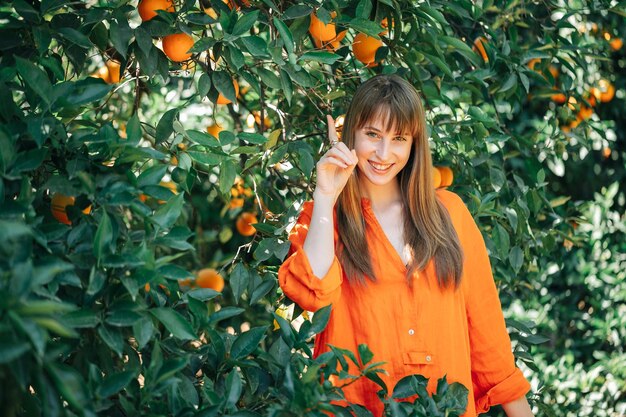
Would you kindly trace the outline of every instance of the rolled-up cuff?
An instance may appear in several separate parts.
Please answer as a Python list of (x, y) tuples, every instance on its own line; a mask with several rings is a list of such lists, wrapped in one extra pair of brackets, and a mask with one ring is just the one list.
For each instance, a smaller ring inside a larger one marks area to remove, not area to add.
[(530, 385), (519, 368), (516, 368), (514, 373), (498, 384), (493, 387), (486, 393), (482, 397), (475, 399), (476, 410), (477, 414), (487, 412), (492, 405), (504, 404), (517, 399), (525, 395), (530, 389)]
[(305, 273), (294, 273), (292, 276), (306, 287), (315, 292), (315, 294), (322, 297), (331, 293), (338, 289), (342, 283), (342, 271), (337, 257), (335, 256), (331, 265), (325, 276), (321, 278), (316, 277), (312, 270), (306, 252), (301, 248), (299, 248), (292, 256), (290, 268), (293, 271), (302, 271)]

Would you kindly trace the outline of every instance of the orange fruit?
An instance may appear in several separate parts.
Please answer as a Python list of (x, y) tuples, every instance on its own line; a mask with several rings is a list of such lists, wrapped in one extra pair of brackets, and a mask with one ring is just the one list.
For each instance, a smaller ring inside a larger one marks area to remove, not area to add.
[(567, 97), (562, 93), (558, 93), (551, 95), (551, 100), (559, 104), (563, 104), (567, 101)]
[(618, 38), (615, 38), (608, 43), (613, 51), (617, 51), (622, 48), (623, 44), (623, 43), (622, 39)]
[(174, 6), (172, 0), (141, 0), (138, 6), (138, 11), (142, 21), (148, 21), (157, 16), (157, 10), (163, 10), (171, 13), (175, 11)]
[[(253, 114), (255, 123), (260, 126), (261, 124), (261, 115), (260, 111), (253, 111), (252, 114)], [(272, 120), (267, 117), (267, 113), (265, 113), (263, 120), (263, 124), (266, 129), (270, 128), (272, 125)]]
[(244, 204), (244, 199), (239, 197), (236, 197), (231, 199), (229, 205), (229, 209), (233, 209), (242, 208)]
[(355, 58), (368, 66), (376, 66), (375, 56), (378, 49), (383, 46), (383, 42), (380, 40), (362, 33), (358, 33), (354, 38), (352, 49)]
[(489, 62), (489, 58), (486, 52), (484, 44), (486, 44), (488, 40), (484, 37), (482, 36), (475, 39), (473, 48), (475, 52), (479, 53), (482, 57), (484, 61), (485, 62)]
[[(51, 210), (53, 217), (63, 224), (71, 225), (71, 222), (68, 217), (66, 210), (67, 206), (73, 206), (75, 203), (75, 197), (62, 194), (56, 192), (51, 199)], [(85, 214), (89, 214), (91, 211), (91, 206), (87, 206), (82, 212)]]
[(539, 58), (535, 58), (533, 59), (532, 59), (526, 64), (529, 69), (534, 70), (535, 70), (535, 67), (538, 63), (539, 65), (541, 61)]
[(218, 292), (222, 292), (225, 285), (224, 279), (215, 268), (205, 268), (200, 270), (197, 274), (196, 281), (196, 285), (202, 288), (207, 288), (212, 289)]
[(217, 20), (218, 16), (216, 10), (211, 7), (206, 7), (208, 8), (203, 8), (204, 13), (210, 17), (215, 20)]
[(559, 77), (560, 73), (559, 69), (555, 66), (554, 65), (550, 65), (548, 68), (548, 69), (552, 76), (555, 80)]
[(454, 176), (453, 172), (451, 168), (447, 166), (439, 166), (438, 169), (441, 175), (441, 187), (446, 187), (452, 185)]
[[(175, 194), (178, 194), (177, 186), (174, 182), (168, 181), (162, 181), (158, 184), (169, 189)], [(158, 200), (158, 201), (159, 204), (163, 204), (167, 202), (163, 200)]]
[(586, 120), (590, 118), (591, 117), (593, 113), (593, 109), (590, 107), (588, 107), (581, 103), (580, 108), (580, 109), (577, 115), (577, 119), (583, 121), (581, 120)]
[(613, 85), (609, 81), (605, 79), (601, 79), (599, 82), (599, 97), (597, 97), (602, 103), (611, 101), (614, 97), (615, 93), (615, 89)]
[(433, 167), (432, 171), (433, 183), (434, 188), (439, 188), (441, 184), (441, 174), (438, 168), (439, 167)]
[(181, 142), (177, 144), (178, 149), (182, 150), (180, 151), (185, 151), (187, 149), (187, 145), (186, 144)]
[(568, 107), (570, 110), (575, 111), (577, 106), (577, 102), (576, 98), (570, 96), (568, 99), (567, 104), (568, 102)]
[(121, 78), (120, 73), (120, 63), (114, 60), (108, 60), (106, 63), (106, 68), (107, 66), (109, 76), (107, 82), (110, 83), (117, 83), (119, 82)]
[(165, 36), (162, 42), (163, 50), (166, 56), (171, 60), (175, 62), (180, 62), (185, 61), (193, 55), (189, 51), (194, 44), (193, 38), (189, 35), (185, 33), (178, 33)]
[[(324, 42), (329, 42), (337, 37), (336, 28), (335, 24), (331, 23), (326, 24), (317, 17), (315, 13), (310, 14), (310, 21), (309, 32), (313, 38), (319, 41)], [(332, 11), (331, 16), (335, 17), (336, 13)]]
[(236, 227), (238, 232), (243, 236), (250, 236), (256, 234), (256, 229), (251, 225), (259, 222), (255, 214), (250, 212), (245, 212), (240, 214), (236, 222)]
[(173, 155), (170, 160), (170, 164), (174, 166), (177, 166), (178, 164), (178, 160), (176, 155)]
[(144, 288), (145, 292), (149, 292), (151, 288), (150, 283), (146, 283), (144, 286)]
[[(230, 104), (232, 101), (227, 98), (220, 93), (218, 96), (216, 103), (219, 104)], [(238, 83), (236, 79), (233, 79), (233, 84), (235, 91), (236, 98), (237, 97), (239, 97), (239, 87)]]
[(609, 147), (604, 147), (602, 151), (602, 154), (605, 159), (609, 158), (612, 152), (611, 148)]
[[(241, 7), (236, 0), (222, 0), (222, 2), (226, 4), (232, 10), (234, 7), (237, 11), (241, 9)], [(251, 5), (250, 4), (249, 0), (240, 0), (239, 3), (243, 4), (244, 7), (248, 7)]]
[(207, 133), (217, 138), (219, 137), (219, 133), (223, 130), (225, 129), (218, 124), (212, 124), (206, 128)]
[(316, 38), (312, 38), (317, 49), (325, 48), (328, 50), (335, 50), (339, 49), (341, 45), (341, 40), (346, 37), (347, 30), (343, 30), (345, 31), (340, 32), (336, 37), (328, 41), (322, 41)]

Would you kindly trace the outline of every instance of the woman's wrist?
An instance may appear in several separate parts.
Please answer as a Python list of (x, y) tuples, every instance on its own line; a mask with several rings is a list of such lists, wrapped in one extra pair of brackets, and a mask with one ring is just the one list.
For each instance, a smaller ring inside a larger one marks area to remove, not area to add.
[(324, 206), (332, 208), (335, 204), (336, 198), (334, 195), (330, 195), (319, 192), (316, 190), (313, 194), (313, 200), (315, 204), (316, 207), (322, 207)]

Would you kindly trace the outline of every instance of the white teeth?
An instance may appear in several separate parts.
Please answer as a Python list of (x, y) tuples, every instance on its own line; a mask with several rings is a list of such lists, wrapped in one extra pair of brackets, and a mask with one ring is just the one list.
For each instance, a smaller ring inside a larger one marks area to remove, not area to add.
[(370, 164), (375, 168), (382, 171), (386, 170), (391, 167), (392, 164), (378, 164), (370, 161)]

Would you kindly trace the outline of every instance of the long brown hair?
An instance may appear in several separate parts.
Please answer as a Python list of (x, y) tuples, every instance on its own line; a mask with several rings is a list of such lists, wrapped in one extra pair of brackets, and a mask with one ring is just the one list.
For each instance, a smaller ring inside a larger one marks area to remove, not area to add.
[[(419, 94), (411, 84), (397, 75), (378, 75), (365, 82), (357, 89), (346, 114), (341, 140), (352, 150), (355, 145), (355, 132), (374, 119), (386, 120), (388, 130), (412, 133), (413, 140), (411, 154), (406, 165), (398, 175), (403, 208), (404, 228), (404, 240), (409, 247), (411, 258), (407, 271), (408, 284), (412, 287), (412, 276), (415, 271), (423, 271), (430, 260), (434, 259), (438, 285), (443, 288), (453, 284), (456, 289), (461, 281), (463, 256), (458, 237), (445, 207), (437, 200), (433, 186), (431, 153), (426, 134), (424, 112)], [(337, 208), (337, 219), (339, 238), (337, 245), (338, 257), (350, 282), (366, 284), (365, 276), (375, 282), (369, 247), (364, 237), (366, 226), (362, 212), (361, 199), (362, 195), (359, 186), (359, 172), (356, 168), (338, 199)]]

